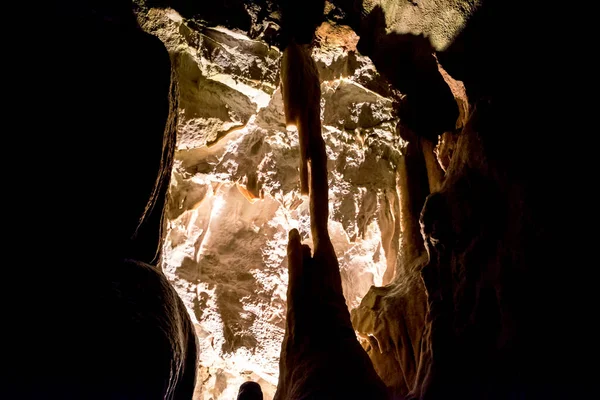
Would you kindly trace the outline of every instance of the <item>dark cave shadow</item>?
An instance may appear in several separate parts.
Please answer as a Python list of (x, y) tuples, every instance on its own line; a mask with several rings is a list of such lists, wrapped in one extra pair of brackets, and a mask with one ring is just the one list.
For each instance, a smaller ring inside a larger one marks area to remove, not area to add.
[[(349, 11), (347, 21), (360, 37), (357, 48), (362, 54), (370, 57), (380, 73), (405, 96), (398, 106), (401, 126), (436, 143), (438, 134), (454, 130), (458, 114), (458, 106), (450, 89), (437, 67), (438, 63), (454, 79), (464, 83), (469, 102), (473, 105), (481, 100), (488, 101), (493, 98), (496, 105), (502, 102), (502, 109), (496, 106), (496, 120), (495, 135), (487, 135), (492, 148), (507, 148), (501, 143), (502, 129), (515, 130), (513, 126), (499, 121), (506, 120), (505, 115), (513, 115), (513, 121), (536, 121), (528, 127), (521, 126), (523, 145), (518, 154), (522, 159), (539, 144), (543, 132), (538, 123), (547, 119), (543, 112), (538, 119), (532, 118), (532, 111), (557, 108), (556, 102), (551, 99), (564, 90), (541, 76), (540, 71), (551, 67), (561, 71), (565, 62), (564, 57), (555, 57), (547, 67), (544, 61), (550, 51), (544, 51), (546, 44), (535, 35), (541, 30), (537, 23), (547, 24), (546, 30), (552, 29), (552, 20), (542, 20), (533, 6), (525, 6), (516, 11), (506, 2), (491, 0), (482, 0), (467, 18), (462, 29), (444, 50), (436, 51), (426, 36), (409, 34), (385, 33), (386, 17), (382, 6), (377, 6), (367, 15), (360, 2), (348, 0), (339, 0), (334, 2)], [(564, 105), (555, 111), (562, 114)], [(550, 47), (553, 42), (548, 40)]]
[[(543, 44), (532, 35), (540, 29), (537, 21), (544, 23), (534, 5), (524, 6), (515, 11), (510, 3), (496, 0), (482, 0), (467, 17), (462, 28), (445, 49), (436, 52), (426, 35), (385, 33), (386, 20), (385, 11), (378, 4), (367, 14), (359, 1), (338, 0), (334, 2), (349, 11), (348, 23), (360, 36), (357, 50), (371, 58), (379, 71), (398, 89), (409, 97), (414, 96), (414, 112), (418, 120), (423, 116), (416, 108), (427, 104), (424, 97), (434, 95), (440, 98), (432, 105), (440, 107), (428, 113), (430, 119), (443, 119), (436, 125), (422, 125), (410, 128), (418, 132), (425, 128), (445, 128), (455, 121), (455, 111), (449, 108), (450, 92), (436, 66), (435, 57), (452, 78), (463, 82), (467, 90), (467, 98), (475, 100), (483, 97), (496, 96), (500, 93), (527, 91), (533, 90), (532, 81), (546, 81), (539, 79), (540, 55)], [(520, 99), (510, 98), (513, 102)]]
[(428, 38), (422, 35), (390, 33), (385, 32), (386, 22), (384, 10), (378, 4), (355, 28), (361, 38), (356, 48), (363, 54), (370, 57), (379, 72), (397, 89), (406, 96), (401, 100), (398, 110), (402, 125), (406, 126), (412, 131), (435, 142), (438, 136), (444, 132), (453, 130), (459, 115), (458, 106), (448, 85), (444, 80), (438, 68), (434, 50)]

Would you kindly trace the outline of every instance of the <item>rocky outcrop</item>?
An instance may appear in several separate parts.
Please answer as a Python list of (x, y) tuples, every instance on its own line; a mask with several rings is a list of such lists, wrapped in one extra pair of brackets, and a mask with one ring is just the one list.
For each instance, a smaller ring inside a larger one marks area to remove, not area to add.
[(427, 365), (431, 355), (428, 349), (428, 339), (426, 323), (427, 313), (427, 298), (425, 288), (420, 277), (420, 271), (426, 261), (424, 256), (421, 256), (390, 284), (383, 287), (373, 287), (363, 299), (360, 306), (352, 311), (352, 323), (361, 336), (361, 342), (370, 357), (377, 372), (394, 398), (402, 398), (413, 389), (414, 383), (420, 380), (420, 365)]
[[(358, 44), (358, 50), (372, 59), (379, 72), (388, 79), (391, 84), (404, 95), (400, 112), (402, 124), (410, 130), (416, 132), (434, 142), (440, 133), (454, 128), (459, 113), (451, 91), (439, 71), (430, 40), (437, 33), (440, 41), (446, 43), (442, 38), (450, 34), (443, 29), (441, 34), (437, 28), (428, 25), (420, 26), (419, 14), (413, 11), (422, 9), (407, 1), (400, 2), (383, 2), (373, 7), (373, 2), (357, 3), (348, 10), (354, 28), (361, 38)], [(428, 9), (442, 11), (444, 7), (438, 7), (430, 3)], [(451, 21), (447, 17), (444, 22)], [(440, 21), (433, 19), (432, 23)]]
[[(570, 316), (558, 323), (552, 316), (557, 309), (579, 309), (582, 304), (579, 290), (570, 290), (578, 286), (559, 272), (568, 258), (563, 242), (577, 247), (565, 232), (573, 232), (574, 224), (559, 216), (564, 207), (565, 196), (549, 199), (550, 176), (543, 171), (544, 155), (550, 150), (546, 132), (560, 132), (569, 112), (556, 104), (544, 78), (534, 72), (541, 65), (532, 49), (543, 52), (548, 43), (530, 41), (542, 32), (553, 32), (552, 18), (540, 18), (537, 7), (525, 7), (517, 12), (504, 2), (490, 0), (478, 2), (380, 2), (373, 8), (373, 2), (337, 2), (349, 15), (362, 40), (361, 29), (372, 32), (373, 20), (385, 25), (383, 40), (395, 38), (385, 50), (388, 54), (394, 49), (401, 51), (405, 43), (430, 42), (442, 67), (440, 71), (456, 98), (456, 89), (445, 74), (463, 82), (468, 105), (462, 99), (458, 104), (461, 115), (455, 127), (443, 111), (444, 103), (432, 101), (440, 107), (422, 107), (426, 103), (418, 101), (417, 122), (422, 112), (437, 114), (449, 123), (440, 126), (413, 125), (413, 132), (422, 139), (432, 139), (430, 127), (443, 136), (438, 148), (438, 157), (445, 172), (445, 179), (438, 191), (429, 197), (422, 214), (422, 226), (430, 258), (421, 271), (430, 309), (424, 335), (431, 358), (420, 367), (411, 396), (427, 399), (448, 398), (557, 398), (574, 396), (572, 392), (589, 391), (590, 378), (579, 378), (577, 373), (553, 368), (557, 365), (573, 365), (578, 356), (563, 347), (548, 355), (553, 343), (568, 341), (579, 335), (569, 331), (575, 321)], [(418, 49), (427, 47), (427, 43), (408, 48), (407, 56), (391, 61), (382, 56), (378, 61), (377, 48), (366, 48), (380, 71), (386, 71), (385, 64), (397, 66), (392, 70), (417, 77), (415, 83), (392, 79), (398, 89), (409, 88), (422, 80), (432, 84), (436, 80), (413, 73), (411, 66), (400, 68), (405, 64), (419, 65)], [(441, 16), (443, 12), (458, 13), (466, 23), (445, 42), (447, 22), (455, 19)], [(558, 74), (567, 66), (559, 58), (550, 68)], [(551, 294), (559, 288), (568, 292), (568, 298)], [(535, 111), (528, 99), (537, 98)], [(548, 119), (548, 110), (553, 110), (555, 117)], [(428, 13), (434, 3), (437, 7), (435, 13)], [(570, 282), (560, 283), (559, 274)], [(398, 317), (402, 328), (405, 319)], [(559, 93), (569, 92), (565, 86)], [(463, 125), (455, 134), (449, 133)]]
[(399, 221), (399, 248), (394, 278), (388, 285), (381, 287), (371, 287), (359, 306), (352, 311), (352, 323), (362, 339), (363, 346), (370, 356), (377, 371), (394, 397), (405, 397), (423, 377), (422, 368), (427, 366), (431, 356), (427, 324), (428, 312), (426, 291), (420, 276), (421, 270), (426, 263), (426, 256), (417, 216), (428, 194), (440, 184), (433, 175), (440, 169), (439, 164), (431, 162), (435, 159), (431, 143), (426, 139), (413, 136), (413, 141), (409, 143), (397, 172), (397, 179), (401, 200), (396, 214)]
[(184, 0), (136, 0), (135, 3), (143, 9), (156, 8), (172, 8), (185, 18), (189, 20), (194, 20), (205, 26), (221, 26), (230, 30), (234, 29), (253, 39), (262, 40), (273, 46), (279, 39), (280, 33), (281, 15), (278, 2), (270, 0), (235, 0), (223, 2), (192, 2)]

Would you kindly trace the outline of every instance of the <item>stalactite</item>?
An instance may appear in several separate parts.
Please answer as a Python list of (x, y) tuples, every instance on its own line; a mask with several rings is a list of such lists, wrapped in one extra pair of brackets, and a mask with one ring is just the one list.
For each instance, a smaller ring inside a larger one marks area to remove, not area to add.
[(281, 71), (282, 83), (282, 91), (284, 103), (284, 109), (288, 130), (298, 130), (301, 158), (300, 167), (301, 194), (309, 194), (308, 162), (310, 158), (309, 146), (311, 137), (320, 132), (321, 128), (320, 121), (320, 87), (318, 71), (315, 63), (311, 56), (309, 46), (291, 42), (286, 48), (283, 55)]

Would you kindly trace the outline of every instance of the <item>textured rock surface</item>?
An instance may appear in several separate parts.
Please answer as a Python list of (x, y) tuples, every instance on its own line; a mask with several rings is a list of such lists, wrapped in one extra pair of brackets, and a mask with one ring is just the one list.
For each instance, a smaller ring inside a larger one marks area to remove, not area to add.
[[(553, 177), (543, 171), (544, 157), (551, 149), (548, 132), (560, 132), (573, 121), (572, 114), (557, 103), (546, 79), (535, 72), (543, 65), (539, 55), (556, 51), (562, 54), (548, 67), (568, 81), (578, 74), (564, 73), (570, 62), (565, 49), (556, 49), (553, 42), (533, 39), (557, 31), (553, 21), (560, 17), (547, 18), (535, 1), (516, 11), (508, 2), (483, 0), (473, 9), (468, 1), (459, 6), (469, 19), (465, 27), (446, 45), (440, 46), (439, 35), (418, 25), (444, 27), (446, 22), (439, 14), (435, 22), (419, 11), (437, 2), (441, 9), (450, 9), (459, 2), (415, 1), (413, 11), (407, 2), (335, 1), (355, 16), (357, 31), (363, 26), (367, 35), (375, 27), (373, 43), (386, 45), (367, 47), (381, 73), (401, 75), (392, 81), (401, 91), (411, 87), (406, 76), (416, 76), (416, 97), (413, 102), (416, 118), (427, 113), (443, 117), (443, 102), (418, 97), (423, 88), (435, 89), (431, 74), (412, 74), (419, 60), (419, 47), (403, 46), (406, 42), (419, 44), (419, 39), (409, 35), (424, 33), (438, 51), (437, 59), (451, 76), (464, 82), (464, 91), (468, 96), (469, 120), (463, 119), (466, 103), (459, 102), (459, 124), (434, 126), (448, 132), (464, 126), (458, 137), (446, 132), (438, 150), (438, 156), (446, 172), (445, 181), (423, 210), (423, 227), (431, 258), (422, 271), (429, 302), (429, 317), (425, 331), (432, 362), (426, 361), (426, 370), (420, 369), (413, 395), (423, 399), (454, 398), (472, 399), (491, 398), (567, 398), (582, 390), (591, 393), (589, 383), (593, 381), (584, 371), (558, 367), (562, 365), (577, 365), (578, 353), (555, 343), (581, 342), (580, 335), (588, 336), (589, 327), (574, 329), (583, 314), (558, 311), (567, 309), (582, 310), (584, 291), (571, 280), (572, 274), (562, 272), (565, 265), (573, 265), (571, 249), (581, 246), (567, 236), (574, 230), (575, 218), (562, 218), (560, 210), (567, 210), (563, 187), (555, 195), (548, 192)], [(426, 124), (413, 124), (416, 136), (431, 138)], [(408, 49), (408, 54), (392, 59), (387, 54)], [(579, 174), (569, 160), (563, 164), (575, 176)], [(562, 96), (574, 86), (570, 84), (557, 90)], [(596, 339), (588, 339), (585, 346), (595, 347)], [(454, 97), (457, 88), (450, 84)], [(569, 182), (569, 188), (580, 184)]]
[[(351, 26), (361, 36), (356, 49), (372, 59), (379, 72), (404, 94), (400, 110), (404, 129), (397, 130), (410, 143), (401, 161), (393, 156), (396, 146), (378, 146), (378, 139), (392, 133), (362, 119), (358, 132), (353, 134), (354, 116), (327, 109), (328, 86), (352, 91), (355, 83), (387, 97), (394, 91), (382, 81), (371, 63), (353, 53), (354, 39), (332, 27), (320, 27), (316, 34), (322, 50), (329, 42), (319, 35), (324, 33), (338, 45), (314, 55), (325, 82), (322, 87), (324, 128), (328, 148), (343, 152), (359, 143), (367, 144), (364, 153), (330, 153), (333, 200), (330, 227), (338, 256), (350, 255), (341, 267), (360, 259), (346, 249), (364, 250), (372, 237), (380, 237), (387, 261), (382, 283), (392, 282), (390, 286), (367, 294), (353, 316), (378, 372), (395, 392), (423, 398), (468, 397), (521, 398), (573, 397), (571, 393), (592, 381), (580, 365), (580, 357), (570, 355), (568, 343), (578, 342), (587, 347), (594, 342), (590, 327), (573, 329), (589, 320), (588, 307), (579, 273), (564, 273), (564, 265), (590, 265), (572, 260), (581, 246), (578, 223), (589, 218), (565, 218), (556, 211), (582, 208), (564, 200), (585, 187), (576, 163), (561, 163), (570, 176), (566, 185), (550, 195), (556, 176), (548, 173), (547, 155), (557, 152), (549, 134), (572, 131), (586, 113), (573, 113), (576, 102), (561, 102), (557, 98), (577, 99), (571, 81), (586, 74), (574, 73), (568, 54), (578, 46), (555, 47), (556, 40), (541, 39), (562, 31), (552, 24), (569, 18), (539, 18), (552, 10), (534, 3), (517, 9), (510, 3), (499, 1), (372, 1), (336, 0), (324, 6), (328, 16)], [(254, 126), (268, 131), (282, 119), (277, 90), (257, 116), (247, 114), (248, 103), (240, 99), (226, 121), (216, 123), (210, 141), (233, 129), (211, 148), (191, 147), (180, 154), (180, 169), (174, 174), (189, 196), (180, 196), (172, 218), (184, 218), (201, 198), (220, 205), (218, 193), (234, 181), (244, 197), (259, 204), (272, 196), (290, 223), (277, 232), (296, 225), (306, 237), (306, 202), (292, 195), (297, 183), (284, 177), (297, 166), (295, 144), (279, 126), (276, 138), (287, 145), (288, 153), (280, 157), (271, 175), (255, 173), (257, 161), (237, 164), (234, 151), (252, 149), (254, 144), (242, 145)], [(251, 29), (252, 23), (222, 22), (230, 28), (239, 28), (252, 37), (278, 43), (277, 10), (261, 1), (232, 1), (223, 6), (242, 11), (231, 16), (248, 16), (258, 9), (256, 21), (266, 29)], [(197, 298), (215, 299), (199, 295), (193, 280), (175, 278), (190, 303), (216, 316), (214, 327), (223, 326), (215, 306), (204, 307)], [(369, 179), (358, 196), (362, 172), (373, 173), (373, 161), (392, 160), (395, 186), (379, 187), (389, 175), (378, 168), (379, 180)], [(423, 241), (415, 228), (426, 194), (440, 189), (422, 223), (432, 259), (424, 265)], [(367, 224), (367, 236), (348, 245), (374, 203), (379, 207), (378, 225)], [(222, 368), (226, 373), (206, 375), (205, 388), (227, 388), (226, 375), (235, 369)], [(343, 270), (344, 290), (350, 304), (361, 283)], [(443, 136), (435, 153), (447, 177), (441, 184), (441, 171), (432, 171), (432, 153), (439, 134)], [(429, 317), (420, 328), (424, 285), (428, 295)], [(538, 70), (553, 71), (560, 84), (551, 86)], [(189, 239), (189, 258), (197, 257), (193, 235), (182, 234)], [(216, 352), (214, 366), (235, 358)], [(482, 105), (474, 122), (466, 122), (476, 103)], [(564, 148), (560, 154), (579, 157), (580, 149)], [(360, 133), (366, 123), (376, 134), (362, 138)], [(209, 221), (213, 215), (199, 206), (196, 212)], [(371, 266), (379, 253), (363, 252)], [(548, 54), (559, 54), (548, 64), (540, 60)], [(179, 37), (163, 30), (163, 41)], [(171, 272), (187, 271), (174, 262)], [(423, 264), (423, 286), (416, 275)], [(464, 89), (450, 80), (449, 76), (464, 82)], [(186, 9), (186, 18), (202, 12)], [(346, 219), (349, 212), (358, 210), (358, 217)], [(283, 248), (283, 234), (273, 248)], [(186, 44), (182, 48), (198, 49), (199, 45)], [(224, 287), (212, 278), (212, 288)], [(263, 143), (276, 147), (266, 136)]]
[[(435, 368), (426, 362), (424, 398), (470, 397), (505, 398), (594, 398), (597, 391), (594, 364), (598, 334), (595, 325), (597, 280), (593, 278), (595, 249), (593, 191), (596, 158), (587, 155), (598, 147), (587, 141), (597, 123), (589, 100), (597, 72), (587, 58), (594, 47), (586, 42), (587, 17), (596, 15), (582, 7), (550, 7), (542, 2), (515, 2), (481, 0), (466, 29), (457, 35), (445, 26), (444, 9), (466, 15), (475, 3), (446, 0), (385, 1), (337, 0), (347, 15), (326, 5), (326, 11), (346, 21), (363, 37), (361, 17), (379, 7), (382, 25), (393, 27), (387, 33), (416, 35), (433, 31), (422, 26), (442, 26), (440, 35), (426, 35), (434, 39), (456, 38), (437, 58), (453, 77), (463, 81), (471, 102), (485, 105), (474, 129), (456, 139), (446, 134), (437, 154), (449, 175), (438, 196), (434, 196), (423, 222), (432, 257), (424, 275), (432, 311), (424, 335), (431, 337)], [(109, 70), (132, 74), (122, 81), (107, 78), (102, 45), (88, 37), (89, 23), (78, 24), (75, 16), (89, 4), (127, 4), (115, 1), (78, 2), (66, 0), (53, 15), (32, 5), (14, 21), (27, 21), (34, 35), (13, 35), (26, 57), (18, 53), (17, 74), (9, 73), (7, 100), (9, 122), (27, 122), (7, 131), (9, 148), (21, 149), (26, 156), (16, 166), (12, 157), (4, 157), (13, 195), (6, 195), (9, 241), (4, 247), (27, 256), (10, 262), (8, 286), (23, 290), (18, 294), (6, 289), (8, 349), (18, 354), (7, 359), (13, 382), (21, 398), (24, 389), (42, 390), (85, 382), (98, 386), (96, 370), (105, 364), (84, 365), (108, 354), (97, 343), (108, 345), (100, 327), (109, 330), (116, 317), (110, 312), (104, 320), (92, 304), (100, 299), (94, 289), (104, 268), (87, 262), (107, 249), (102, 242), (115, 236), (111, 221), (120, 218), (104, 200), (114, 199), (113, 191), (102, 191), (106, 167), (119, 168), (99, 145), (114, 151), (114, 138), (130, 137), (136, 128), (145, 136), (122, 154), (141, 155), (150, 130), (145, 130), (156, 105), (151, 96), (115, 98), (111, 85), (137, 85), (136, 94), (144, 93), (158, 81), (145, 75), (160, 63), (137, 56), (140, 46), (126, 41), (121, 31), (110, 48), (123, 49)], [(148, 0), (149, 4), (173, 4), (186, 18), (200, 15), (207, 25), (222, 24), (269, 43), (276, 43), (278, 15), (270, 0), (191, 1)], [(256, 122), (247, 100), (229, 92), (235, 110), (230, 114), (222, 101), (218, 119), (191, 104), (189, 120), (208, 127), (204, 132), (190, 126), (189, 153), (198, 150), (195, 140), (210, 142), (249, 132), (236, 130)], [(213, 195), (224, 187), (219, 177), (198, 185), (179, 168), (177, 184), (188, 192), (171, 208), (172, 219), (189, 218), (195, 204), (206, 198), (220, 210), (231, 211)], [(148, 26), (168, 42), (172, 53), (199, 48), (201, 26), (174, 26), (181, 34), (169, 32), (171, 22), (158, 18)], [(190, 306), (214, 316), (214, 331), (224, 330), (213, 296), (198, 295), (192, 278), (176, 278)], [(359, 59), (335, 56), (334, 80), (344, 75), (381, 94), (385, 92), (369, 66), (360, 75), (350, 74)], [(228, 385), (230, 353), (222, 353), (201, 376), (205, 389), (223, 393)], [(380, 304), (383, 309), (406, 312), (406, 303), (394, 297), (411, 293), (397, 290), (394, 286), (365, 295), (363, 305)], [(415, 69), (401, 68), (399, 47), (380, 46), (385, 56), (378, 60), (378, 71), (408, 77)], [(260, 202), (262, 183), (253, 174), (236, 189), (256, 205)], [(455, 127), (453, 118), (444, 119), (441, 110), (418, 101), (421, 116), (443, 120), (445, 132)], [(402, 384), (392, 370), (401, 364), (385, 355), (377, 371)], [(118, 104), (131, 123), (113, 123), (105, 109)], [(190, 82), (197, 78), (204, 87), (225, 82), (197, 73), (190, 63)], [(123, 189), (138, 194), (139, 174), (132, 180), (120, 179)], [(383, 338), (394, 332), (405, 336), (392, 322), (407, 320), (382, 317), (391, 324), (383, 330)], [(405, 209), (405, 195), (395, 204), (395, 193), (387, 193), (391, 209)], [(385, 212), (379, 220), (395, 226), (402, 214)], [(212, 175), (214, 159), (191, 166)], [(194, 256), (196, 240), (185, 232), (181, 236)], [(197, 207), (202, 218), (212, 221), (212, 210)], [(156, 346), (142, 346), (146, 357), (156, 354)], [(366, 332), (381, 330), (380, 323), (363, 325)], [(215, 292), (226, 285), (206, 278)], [(243, 279), (231, 280), (228, 285), (244, 288)], [(69, 351), (81, 359), (82, 364), (65, 355)], [(424, 90), (421, 101), (436, 97)], [(197, 237), (200, 230), (194, 223), (188, 225)], [(212, 268), (213, 276), (230, 269)], [(473, 379), (487, 386), (473, 388)], [(72, 179), (74, 168), (83, 179)], [(415, 128), (417, 136), (432, 136)], [(385, 243), (395, 242), (387, 231)], [(280, 117), (274, 112), (268, 126)], [(188, 88), (192, 100), (199, 94)]]
[(359, 306), (352, 310), (352, 323), (362, 339), (363, 346), (369, 355), (378, 373), (394, 396), (404, 397), (415, 388), (415, 382), (421, 382), (423, 378), (423, 367), (427, 367), (431, 356), (428, 333), (426, 324), (428, 311), (426, 291), (421, 279), (420, 273), (427, 260), (417, 216), (430, 190), (431, 185), (436, 183), (431, 170), (439, 169), (438, 164), (427, 160), (435, 161), (432, 146), (426, 139), (417, 138), (409, 143), (398, 169), (398, 186), (401, 194), (400, 203), (394, 214), (399, 222), (397, 228), (398, 234), (392, 241), (399, 241), (396, 272), (393, 281), (383, 287), (371, 287)]
[(412, 390), (415, 382), (420, 381), (419, 370), (421, 365), (427, 365), (430, 355), (427, 346), (426, 318), (427, 314), (427, 298), (424, 286), (420, 277), (420, 272), (427, 259), (422, 256), (415, 259), (411, 265), (407, 265), (404, 273), (398, 276), (390, 285), (372, 288), (363, 299), (361, 305), (352, 311), (352, 323), (361, 336), (361, 342), (370, 357), (377, 372), (394, 396), (403, 397)]
[[(311, 243), (308, 225), (308, 199), (299, 195), (297, 134), (286, 132), (281, 94), (278, 86), (279, 50), (223, 28), (209, 28), (183, 18), (173, 10), (151, 9), (140, 15), (144, 29), (156, 35), (167, 45), (179, 75), (180, 93), (179, 137), (169, 205), (169, 230), (165, 247), (163, 267), (193, 315), (200, 340), (201, 368), (197, 398), (231, 399), (244, 379), (250, 379), (260, 382), (267, 399), (273, 395), (278, 373), (278, 359), (284, 328), (287, 275), (286, 247), (288, 231), (296, 227), (306, 243)], [(313, 55), (322, 74), (322, 95), (321, 108), (324, 138), (328, 155), (330, 212), (329, 228), (340, 266), (345, 297), (350, 308), (356, 307), (371, 285), (380, 285), (392, 279), (396, 266), (397, 244), (390, 238), (399, 236), (394, 208), (399, 206), (396, 172), (404, 143), (396, 134), (397, 118), (391, 90), (368, 59), (352, 51), (357, 39), (350, 29), (325, 27), (319, 29), (322, 46), (315, 48)]]

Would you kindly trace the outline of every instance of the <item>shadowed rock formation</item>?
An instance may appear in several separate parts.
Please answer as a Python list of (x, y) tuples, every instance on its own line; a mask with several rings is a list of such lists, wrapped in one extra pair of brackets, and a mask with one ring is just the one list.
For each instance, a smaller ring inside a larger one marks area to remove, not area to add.
[(240, 387), (239, 392), (236, 400), (263, 400), (263, 394), (261, 388), (259, 384), (255, 382), (250, 381), (243, 383)]
[[(297, 230), (290, 231), (287, 251), (289, 276), (287, 303), (286, 329), (281, 351), (279, 380), (275, 400), (314, 399), (384, 399), (388, 397), (385, 387), (375, 371), (366, 353), (357, 341), (343, 294), (339, 265), (328, 231), (329, 200), (328, 196), (327, 157), (321, 131), (318, 102), (320, 97), (313, 93), (313, 85), (318, 86), (318, 73), (311, 57), (297, 57), (295, 67), (298, 75), (295, 82), (290, 82), (291, 74), (282, 74), (284, 88), (296, 85), (298, 95), (304, 90), (309, 95), (293, 99), (284, 95), (284, 99), (287, 117), (299, 115), (301, 151), (306, 150), (303, 162), (309, 162), (307, 170), (310, 201), (310, 223), (314, 252), (306, 245), (302, 245), (300, 236)], [(306, 147), (301, 146), (304, 139)]]
[(436, 143), (438, 135), (442, 132), (453, 129), (458, 115), (458, 110), (452, 94), (438, 69), (433, 48), (424, 33), (398, 33), (394, 31), (390, 32), (386, 30), (386, 14), (383, 8), (376, 6), (368, 14), (356, 27), (361, 38), (358, 44), (358, 50), (371, 58), (379, 71), (405, 96), (401, 102), (400, 113), (402, 124), (411, 130)]
[[(459, 103), (462, 121), (465, 109), (470, 110), (467, 123), (458, 121), (456, 134), (450, 125), (411, 124), (420, 140), (443, 134), (437, 153), (446, 176), (438, 191), (430, 195), (421, 216), (422, 232), (427, 244), (429, 262), (423, 264), (422, 274), (429, 306), (421, 348), (430, 355), (420, 361), (410, 397), (425, 399), (452, 398), (482, 399), (589, 397), (591, 378), (586, 371), (575, 372), (556, 365), (577, 365), (580, 359), (576, 351), (555, 344), (569, 342), (583, 335), (587, 347), (596, 349), (596, 341), (589, 336), (590, 327), (572, 329), (588, 310), (585, 290), (576, 289), (582, 284), (574, 275), (560, 272), (569, 262), (570, 249), (580, 247), (567, 233), (577, 231), (577, 220), (565, 216), (571, 206), (562, 189), (555, 194), (549, 191), (553, 177), (544, 170), (544, 155), (552, 152), (548, 134), (555, 131), (559, 136), (572, 119), (573, 107), (556, 104), (554, 90), (565, 98), (572, 98), (570, 79), (577, 75), (565, 61), (570, 50), (551, 48), (550, 41), (536, 40), (540, 33), (557, 32), (553, 21), (567, 19), (539, 9), (532, 3), (516, 11), (506, 2), (489, 0), (478, 2), (380, 2), (379, 12), (372, 2), (335, 1), (346, 11), (356, 30), (370, 26), (374, 12), (381, 14), (387, 37), (396, 38), (385, 52), (402, 51), (402, 42), (430, 41), (441, 65), (450, 76), (463, 82), (469, 104)], [(384, 297), (393, 287), (374, 290), (364, 298), (356, 320), (365, 331), (385, 331), (379, 336), (411, 338), (416, 335), (394, 333), (403, 329), (414, 305), (392, 310), (393, 299)], [(413, 362), (404, 361), (416, 343), (412, 340), (393, 346), (397, 353), (389, 352), (384, 361), (377, 353), (371, 355), (379, 372), (395, 364), (412, 371)], [(377, 68), (385, 72), (385, 64), (396, 66), (393, 71), (413, 71), (415, 51), (409, 47), (407, 57), (381, 58)], [(543, 66), (565, 78), (565, 86), (551, 86), (537, 70)], [(568, 160), (563, 165), (573, 177), (581, 171), (569, 145), (562, 153)], [(417, 101), (419, 109), (414, 115), (451, 115)], [(463, 22), (450, 36), (444, 37), (451, 19), (446, 16), (459, 13)], [(416, 72), (401, 77), (417, 76), (415, 83), (392, 78), (397, 89), (409, 88), (421, 80)], [(389, 328), (381, 329), (378, 322), (370, 322), (366, 311), (371, 304), (376, 321), (386, 320)], [(551, 66), (537, 56), (547, 51), (555, 55)], [(388, 386), (400, 387), (401, 383), (391, 374), (384, 378)], [(378, 48), (361, 47), (357, 45), (377, 60)], [(578, 185), (574, 180), (567, 185), (573, 189)]]
[(352, 310), (352, 323), (363, 339), (363, 346), (371, 358), (378, 373), (382, 378), (392, 395), (402, 398), (412, 390), (415, 382), (419, 381), (421, 365), (427, 365), (430, 355), (426, 323), (428, 310), (426, 292), (420, 276), (421, 269), (426, 262), (426, 256), (417, 216), (430, 190), (431, 173), (425, 155), (428, 151), (430, 158), (434, 156), (431, 146), (421, 146), (429, 140), (413, 136), (413, 141), (409, 142), (397, 172), (397, 180), (402, 199), (398, 212), (399, 216), (402, 240), (394, 280), (385, 287), (371, 287), (358, 308)]
[[(35, 215), (24, 216), (17, 226), (24, 238), (33, 225), (40, 239), (37, 255), (32, 254), (20, 264), (35, 279), (27, 289), (32, 294), (24, 297), (16, 319), (10, 323), (17, 331), (8, 338), (14, 348), (6, 358), (11, 366), (7, 381), (0, 389), (2, 398), (63, 399), (190, 399), (194, 390), (197, 359), (195, 332), (186, 309), (173, 288), (158, 268), (150, 264), (158, 260), (162, 241), (163, 210), (172, 166), (175, 136), (177, 92), (167, 51), (161, 42), (138, 27), (129, 1), (84, 1), (57, 4), (39, 26), (36, 57), (47, 61), (46, 78), (34, 84), (41, 106), (37, 117), (22, 132), (21, 144), (42, 169), (39, 181), (48, 188), (47, 213), (39, 225)], [(21, 80), (23, 93), (33, 93), (29, 76)], [(32, 198), (21, 200), (23, 207), (33, 207)], [(26, 168), (29, 174), (39, 168), (33, 165)], [(76, 34), (79, 43), (68, 42)], [(16, 284), (23, 279), (9, 279)], [(25, 190), (22, 182), (16, 187)]]
[(291, 42), (283, 52), (281, 74), (282, 83), (281, 87), (287, 126), (296, 128), (299, 136), (300, 150), (300, 178), (301, 194), (309, 194), (309, 176), (308, 163), (310, 159), (309, 151), (311, 135), (320, 130), (321, 125), (320, 118), (320, 103), (321, 93), (317, 67), (310, 54), (310, 48)]
[(321, 128), (320, 113), (320, 84), (317, 66), (310, 53), (315, 30), (322, 22), (325, 0), (312, 0), (305, 2), (299, 2), (292, 0), (285, 0), (281, 2), (282, 14), (282, 21), (284, 32), (284, 51), (281, 66), (281, 86), (287, 127), (295, 126), (298, 131), (300, 147), (300, 185), (302, 194), (309, 194), (308, 163), (310, 159), (310, 151), (309, 153), (311, 135), (315, 135)]

